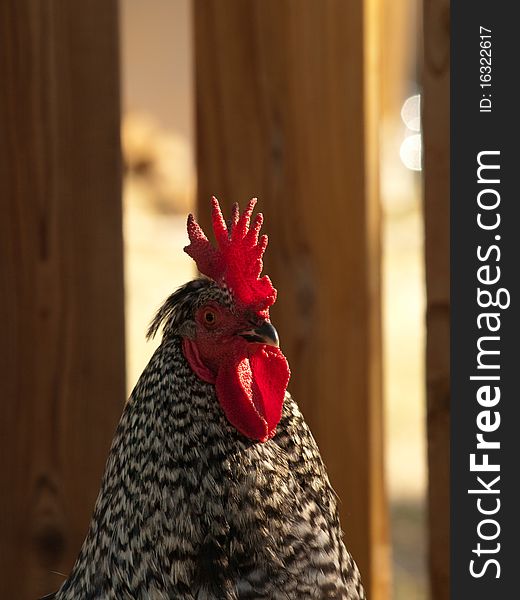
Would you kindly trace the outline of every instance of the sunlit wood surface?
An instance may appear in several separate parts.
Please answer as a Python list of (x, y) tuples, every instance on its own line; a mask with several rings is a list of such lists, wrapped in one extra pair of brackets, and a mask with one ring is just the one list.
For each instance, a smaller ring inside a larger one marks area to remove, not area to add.
[(108, 0), (34, 2), (27, 0), (5, 0), (0, 3), (0, 207), (0, 313), (2, 336), (0, 355), (0, 598), (32, 600), (57, 588), (71, 568), (86, 533), (108, 450), (125, 398), (122, 245), (120, 190), (118, 27), (116, 1)]
[(272, 311), (272, 320), (281, 333), (281, 346), (288, 357), (293, 373), (289, 388), (303, 409), (319, 444), (341, 502), (342, 521), (348, 545), (359, 564), (371, 600), (388, 599), (389, 585), (387, 510), (383, 486), (380, 311), (380, 230), (379, 226), (377, 117), (378, 107), (378, 2), (357, 0), (324, 2), (277, 0), (255, 1), (195, 1), (195, 38), (198, 190), (200, 219), (207, 227), (209, 196), (216, 195), (224, 205), (258, 196), (270, 239), (265, 268), (279, 290), (279, 299)]

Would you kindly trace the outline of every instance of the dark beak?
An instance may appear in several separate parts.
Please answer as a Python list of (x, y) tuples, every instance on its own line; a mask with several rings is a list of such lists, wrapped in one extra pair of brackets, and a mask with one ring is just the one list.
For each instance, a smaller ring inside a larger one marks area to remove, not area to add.
[(249, 342), (265, 344), (270, 346), (279, 347), (279, 338), (276, 330), (271, 323), (265, 321), (261, 326), (239, 333), (243, 338)]

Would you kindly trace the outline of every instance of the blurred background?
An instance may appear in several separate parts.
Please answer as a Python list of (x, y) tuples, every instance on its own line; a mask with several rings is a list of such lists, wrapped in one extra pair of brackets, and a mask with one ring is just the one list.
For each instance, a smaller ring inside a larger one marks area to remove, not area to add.
[[(430, 201), (423, 166), (439, 181), (438, 165), (447, 164), (446, 140), (434, 133), (447, 127), (444, 97), (449, 66), (445, 59), (449, 26), (449, 3), (414, 0), (341, 0), (325, 3), (271, 2), (264, 13), (260, 3), (210, 2), (195, 0), (122, 0), (104, 4), (96, 1), (80, 15), (71, 8), (27, 9), (41, 26), (25, 31), (23, 3), (8, 2), (0, 15), (8, 45), (44, 76), (33, 84), (30, 68), (6, 67), (13, 91), (0, 107), (11, 126), (9, 164), (2, 177), (15, 181), (4, 192), (18, 198), (35, 197), (34, 203), (10, 219), (17, 225), (4, 232), (14, 243), (4, 249), (8, 260), (2, 287), (5, 293), (16, 278), (12, 302), (5, 297), (9, 338), (20, 340), (39, 331), (36, 356), (47, 355), (44, 361), (31, 357), (21, 342), (3, 357), (6, 371), (21, 373), (22, 358), (37, 366), (34, 382), (21, 384), (22, 374), (6, 387), (6, 397), (25, 398), (44, 386), (51, 391), (35, 412), (15, 400), (0, 432), (3, 449), (20, 439), (19, 461), (31, 465), (27, 482), (9, 464), (4, 451), (3, 475), (16, 489), (30, 528), (3, 520), (0, 558), (9, 566), (9, 547), (20, 542), (35, 559), (28, 572), (30, 590), (50, 591), (68, 565), (84, 533), (114, 425), (120, 413), (122, 388), (129, 394), (159, 341), (146, 341), (145, 332), (155, 310), (174, 288), (195, 275), (194, 262), (184, 253), (186, 213), (204, 211), (208, 189), (227, 205), (258, 194), (272, 242), (274, 283), (283, 290), (284, 245), (290, 228), (306, 230), (303, 216), (277, 230), (271, 222), (285, 219), (291, 204), (275, 206), (265, 190), (284, 190), (280, 180), (300, 179), (305, 187), (305, 172), (276, 172), (284, 142), (272, 141), (271, 181), (243, 197), (220, 197), (229, 190), (248, 189), (225, 171), (235, 169), (231, 144), (210, 148), (218, 128), (207, 115), (207, 105), (218, 104), (225, 125), (225, 96), (203, 97), (212, 78), (240, 77), (242, 45), (237, 32), (255, 43), (254, 50), (261, 55), (265, 44), (278, 42), (278, 27), (268, 21), (280, 5), (280, 22), (289, 25), (280, 46), (286, 49), (303, 31), (309, 40), (313, 35), (313, 16), (324, 12), (323, 31), (332, 31), (334, 18), (351, 14), (363, 24), (359, 45), (345, 35), (345, 69), (368, 88), (345, 90), (358, 113), (347, 117), (368, 130), (368, 144), (351, 152), (361, 155), (361, 173), (369, 180), (366, 210), (368, 267), (359, 266), (370, 294), (374, 292), (374, 343), (368, 350), (376, 354), (374, 391), (369, 388), (365, 398), (376, 403), (359, 432), (368, 432), (368, 492), (343, 509), (355, 544), (360, 532), (370, 531), (376, 541), (361, 558), (375, 600), (445, 600), (447, 573), (437, 570), (436, 556), (446, 552), (445, 537), (428, 534), (437, 529), (428, 518), (427, 498), (436, 484), (447, 494), (447, 471), (441, 458), (441, 477), (428, 475), (428, 443), (438, 454), (436, 380), (446, 381), (445, 360), (427, 354), (428, 285), (445, 322), (447, 268), (444, 263), (427, 272), (432, 253), (447, 257), (443, 189)], [(358, 462), (364, 470), (363, 449), (327, 440), (328, 427), (305, 401), (303, 408), (330, 465), (332, 483), (341, 493), (351, 479), (342, 480), (342, 469)], [(114, 401), (96, 409), (89, 400), (75, 414), (66, 407), (78, 381), (85, 398), (96, 394), (91, 373), (97, 372)], [(279, 60), (294, 60), (305, 83), (307, 58), (320, 73), (327, 48), (310, 44), (308, 53)], [(29, 97), (22, 109), (34, 116), (34, 125), (13, 118), (13, 99)], [(19, 161), (37, 164), (35, 181), (27, 184), (17, 173)], [(107, 207), (119, 193), (117, 160), (120, 123), (122, 210)], [(31, 266), (27, 275), (19, 279), (18, 256), (34, 256), (45, 266)], [(21, 326), (20, 298), (30, 297), (35, 321)], [(287, 343), (292, 368), (306, 364), (295, 340)], [(64, 362), (57, 345), (46, 347), (55, 332), (71, 341), (62, 346), (71, 358)], [(98, 256), (102, 271), (84, 269), (74, 257)], [(303, 163), (323, 160), (311, 134)], [(292, 121), (268, 106), (265, 97), (255, 109), (269, 113), (275, 123)], [(271, 93), (292, 97), (287, 83), (275, 75)], [(434, 132), (424, 145), (436, 168), (423, 159), (423, 120)], [(283, 292), (312, 294), (312, 285), (300, 281)], [(367, 524), (356, 524), (356, 502), (368, 507)], [(207, 168), (213, 152), (225, 154), (230, 162)], [(82, 191), (73, 208), (60, 213), (60, 203), (69, 203), (79, 185)], [(88, 327), (102, 311), (106, 316), (99, 335)], [(352, 204), (355, 228), (357, 209), (365, 202), (342, 190)], [(303, 249), (301, 278), (305, 279), (308, 246), (296, 236)], [(327, 198), (315, 197), (314, 212), (327, 211)], [(58, 369), (66, 369), (68, 385), (56, 385)], [(119, 226), (122, 231), (121, 244), (106, 241)], [(431, 92), (429, 114), (422, 105), (425, 87)], [(54, 268), (46, 255), (67, 256)], [(117, 275), (119, 262), (124, 266), (124, 293)], [(334, 67), (341, 72), (343, 55), (336, 50)], [(31, 141), (21, 150), (16, 136), (21, 133)], [(95, 282), (93, 292), (79, 293), (83, 283)], [(92, 219), (98, 224), (84, 231), (78, 223)], [(230, 41), (220, 59), (218, 39)], [(14, 506), (4, 487), (2, 500), (8, 508)], [(255, 163), (256, 138), (251, 136), (251, 161)], [(290, 309), (281, 305), (277, 326)], [(80, 464), (82, 482), (62, 483), (75, 478)], [(84, 329), (74, 326), (78, 314), (83, 315)], [(90, 113), (85, 119), (85, 133), (74, 124)], [(77, 148), (90, 146), (94, 150), (79, 156)], [(70, 60), (60, 52), (69, 43)], [(425, 251), (424, 230), (432, 238)], [(360, 455), (343, 460), (342, 451)], [(111, 340), (101, 357), (96, 350)], [(213, 33), (205, 51), (203, 37)], [(296, 133), (304, 125), (294, 117)], [(14, 597), (9, 586), (1, 597)], [(113, 184), (96, 189), (112, 177)], [(94, 27), (99, 40), (89, 38)], [(211, 168), (226, 172), (211, 176)], [(213, 66), (206, 52), (216, 56)]]

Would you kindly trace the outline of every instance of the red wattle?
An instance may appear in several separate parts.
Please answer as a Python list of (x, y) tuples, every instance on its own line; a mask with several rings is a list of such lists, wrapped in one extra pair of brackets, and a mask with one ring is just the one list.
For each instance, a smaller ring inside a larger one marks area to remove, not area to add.
[(279, 349), (265, 346), (255, 346), (252, 353), (238, 352), (219, 367), (215, 385), (217, 396), (227, 418), (241, 433), (250, 438), (265, 442), (274, 435), (277, 425), (281, 418), (284, 398), (290, 374), (287, 361)]

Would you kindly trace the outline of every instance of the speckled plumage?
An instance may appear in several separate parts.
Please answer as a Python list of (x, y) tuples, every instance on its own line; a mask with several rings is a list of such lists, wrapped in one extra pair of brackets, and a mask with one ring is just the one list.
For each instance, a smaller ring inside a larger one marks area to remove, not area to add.
[(190, 311), (208, 294), (231, 306), (231, 294), (210, 280), (192, 281), (170, 297), (152, 325), (152, 334), (163, 324), (163, 339), (138, 382), (126, 406), (114, 439), (89, 532), (73, 571), (56, 595), (56, 600), (145, 600), (174, 599), (183, 600), (304, 599), (364, 599), (358, 569), (343, 545), (335, 498), (314, 440), (295, 402), (287, 392), (277, 434), (264, 444), (244, 437), (227, 421), (216, 397), (214, 386), (199, 379), (191, 369), (182, 352), (180, 332), (189, 332)]

